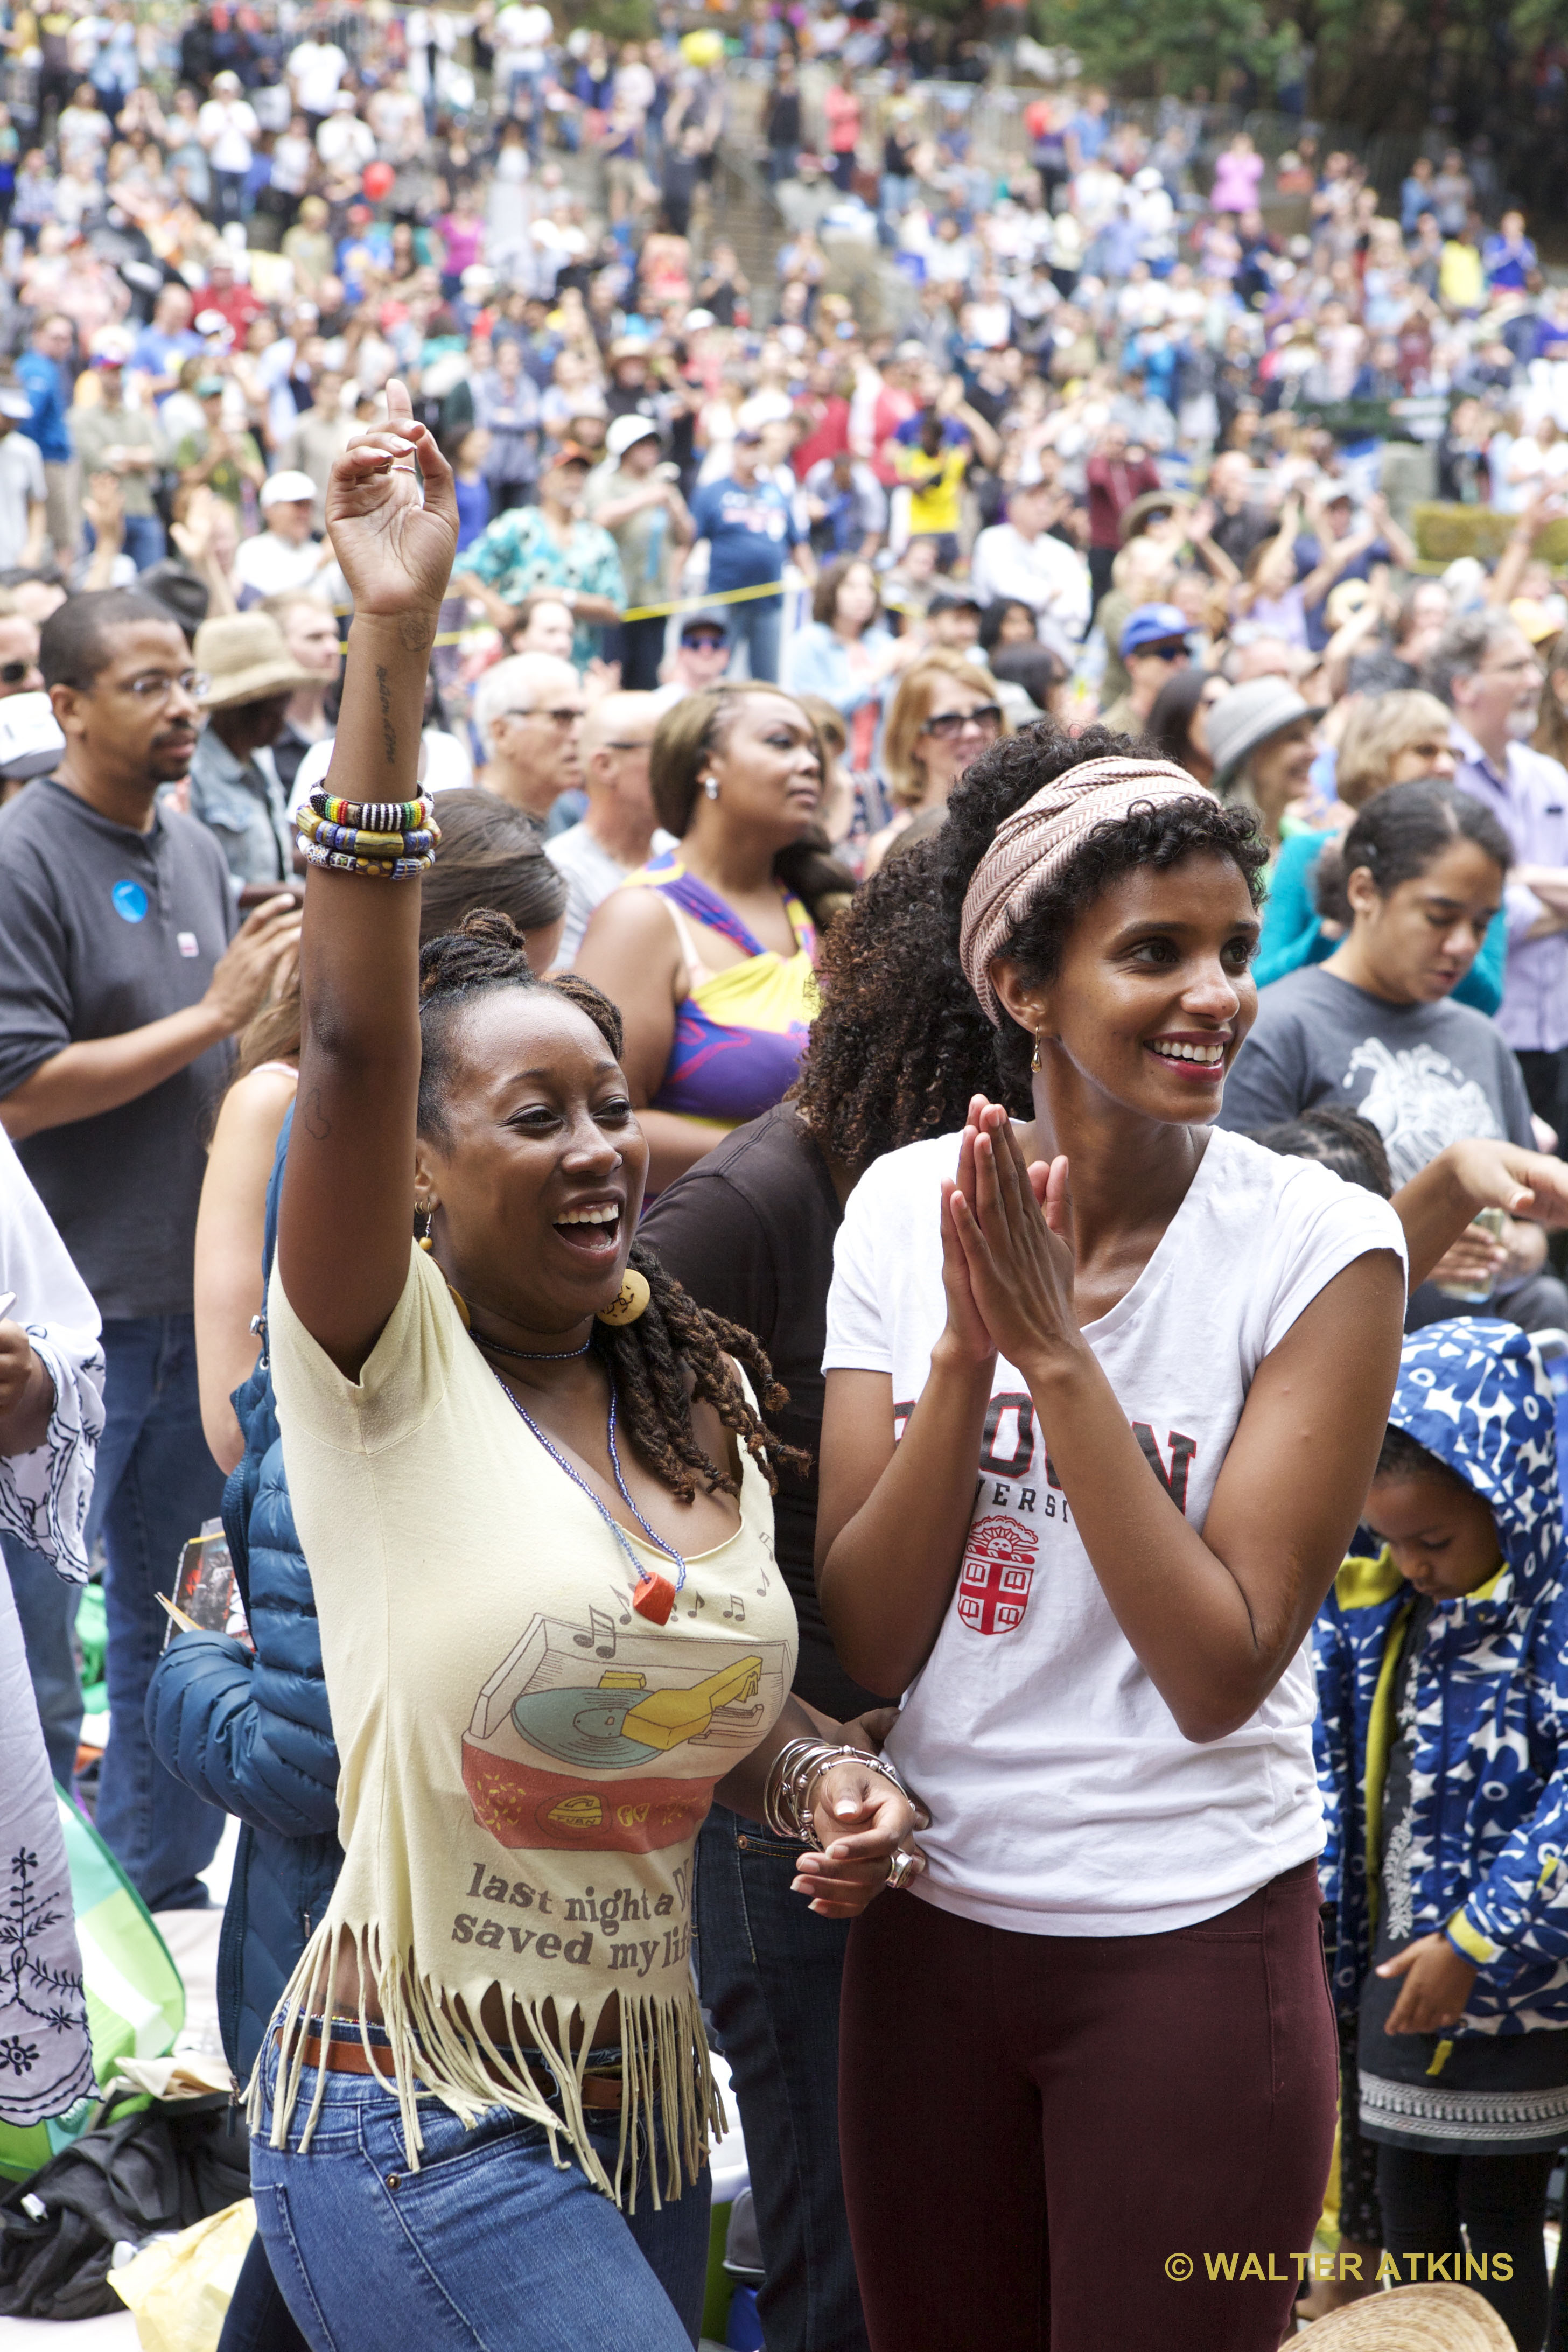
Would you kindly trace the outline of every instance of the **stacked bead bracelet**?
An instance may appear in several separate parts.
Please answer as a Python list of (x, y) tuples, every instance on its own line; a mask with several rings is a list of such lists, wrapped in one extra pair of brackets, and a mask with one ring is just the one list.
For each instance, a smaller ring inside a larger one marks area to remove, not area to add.
[(907, 1796), (908, 1792), (896, 1769), (879, 1756), (849, 1745), (831, 1746), (815, 1738), (804, 1738), (789, 1742), (774, 1759), (765, 1786), (763, 1824), (776, 1836), (799, 1840), (821, 1852), (822, 1846), (812, 1814), (812, 1794), (822, 1773), (839, 1761), (851, 1760), (880, 1775)]
[(432, 866), (441, 833), (434, 821), (434, 801), (427, 797), (410, 802), (358, 803), (337, 798), (318, 787), (299, 817), (298, 846), (308, 863), (329, 869), (399, 880), (417, 877)]

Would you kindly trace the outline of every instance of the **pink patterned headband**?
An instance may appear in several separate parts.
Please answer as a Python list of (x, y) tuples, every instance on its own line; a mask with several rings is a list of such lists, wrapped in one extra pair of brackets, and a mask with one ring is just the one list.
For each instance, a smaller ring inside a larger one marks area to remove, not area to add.
[(1125, 820), (1132, 810), (1209, 797), (1191, 774), (1169, 762), (1108, 757), (1073, 768), (1053, 780), (1000, 826), (970, 882), (963, 904), (959, 958), (980, 1004), (994, 1025), (1001, 1026), (1001, 1006), (991, 982), (990, 967), (1031, 901), (1066, 869), (1095, 827)]

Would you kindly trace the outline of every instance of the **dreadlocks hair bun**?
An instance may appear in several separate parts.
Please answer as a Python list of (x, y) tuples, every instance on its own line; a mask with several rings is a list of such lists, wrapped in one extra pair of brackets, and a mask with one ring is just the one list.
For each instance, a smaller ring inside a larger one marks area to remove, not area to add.
[[(634, 1324), (615, 1328), (594, 1321), (590, 1346), (605, 1362), (616, 1393), (622, 1430), (641, 1461), (679, 1500), (693, 1500), (700, 1484), (710, 1492), (735, 1495), (740, 1482), (701, 1447), (692, 1423), (691, 1400), (704, 1398), (776, 1492), (776, 1465), (806, 1472), (809, 1458), (773, 1438), (729, 1360), (744, 1365), (763, 1412), (777, 1412), (789, 1400), (754, 1336), (700, 1307), (665, 1270), (648, 1245), (634, 1240), (629, 1260), (650, 1285), (649, 1307)], [(455, 1034), (461, 1013), (482, 994), (501, 987), (535, 991), (570, 1003), (591, 1022), (618, 1061), (624, 1030), (619, 1009), (601, 990), (572, 972), (541, 981), (529, 965), (522, 933), (506, 913), (483, 908), (469, 912), (458, 930), (431, 939), (420, 950), (419, 975), (422, 1052), (418, 1111), (418, 1131), (447, 1145), (447, 1103), (462, 1070)]]

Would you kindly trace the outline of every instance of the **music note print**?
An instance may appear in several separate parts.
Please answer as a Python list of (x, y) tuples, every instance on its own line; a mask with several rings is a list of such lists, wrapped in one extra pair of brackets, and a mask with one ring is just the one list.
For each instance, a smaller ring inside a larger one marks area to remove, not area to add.
[(589, 1611), (590, 1630), (574, 1635), (574, 1645), (586, 1649), (595, 1647), (596, 1656), (603, 1661), (613, 1660), (616, 1651), (616, 1636), (614, 1622), (607, 1613), (591, 1605)]
[(745, 1613), (743, 1601), (739, 1596), (733, 1594), (730, 1595), (730, 1605), (723, 1613), (725, 1622), (744, 1622)]

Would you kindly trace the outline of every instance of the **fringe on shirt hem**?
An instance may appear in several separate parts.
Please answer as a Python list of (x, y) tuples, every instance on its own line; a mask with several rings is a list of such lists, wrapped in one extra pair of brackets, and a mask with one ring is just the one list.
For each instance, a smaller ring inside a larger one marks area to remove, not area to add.
[[(594, 2020), (579, 2003), (554, 1997), (524, 2000), (492, 1979), (483, 1985), (445, 1989), (389, 1955), (374, 1922), (357, 1927), (329, 1920), (311, 1937), (282, 1996), (247, 2088), (247, 2115), (253, 2134), (267, 2128), (271, 2147), (286, 2147), (299, 2098), (310, 2021), (335, 2017), (332, 1992), (344, 1948), (353, 1948), (359, 1962), (359, 2036), (372, 2072), (398, 2103), (409, 2168), (417, 2171), (422, 2140), (416, 2102), (421, 2094), (436, 2095), (471, 2129), (485, 2111), (500, 2104), (546, 2130), (556, 2168), (568, 2168), (563, 2138), (590, 2181), (628, 2212), (636, 2212), (644, 2123), (651, 2158), (646, 2168), (656, 2210), (699, 2179), (711, 2134), (722, 2137), (728, 2123), (712, 2074), (695, 1984), (672, 1996), (647, 1996), (618, 1988), (623, 2073), (620, 2135), (614, 2177), (607, 2173), (588, 2136), (582, 2096)], [(521, 2041), (556, 2080), (562, 2107), (556, 2112), (519, 2055), (494, 2043), (479, 2021), (484, 1997), (493, 1988), (509, 2000)], [(262, 2069), (272, 2030), (280, 2036), (279, 2065), (268, 2125)], [(321, 2106), (328, 2069), (321, 2068), (298, 2149), (308, 2152)], [(386, 2046), (371, 2042), (366, 1988), (377, 1993)], [(459, 1999), (473, 2024), (459, 2029), (448, 2010)], [(661, 2128), (665, 2156), (663, 2186), (653, 2153)], [(584, 2026), (581, 2049), (570, 2050), (573, 2025)], [(546, 2008), (554, 2012), (555, 2031), (545, 2024)]]

